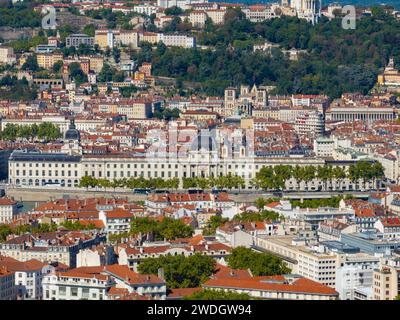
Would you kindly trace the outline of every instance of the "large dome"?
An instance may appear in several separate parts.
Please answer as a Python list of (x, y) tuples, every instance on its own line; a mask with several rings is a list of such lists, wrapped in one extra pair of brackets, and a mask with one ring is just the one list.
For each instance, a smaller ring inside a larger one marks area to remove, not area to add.
[(70, 126), (69, 124), (69, 128), (65, 133), (65, 140), (80, 140), (80, 134), (79, 130), (76, 129), (74, 119), (71, 119)]

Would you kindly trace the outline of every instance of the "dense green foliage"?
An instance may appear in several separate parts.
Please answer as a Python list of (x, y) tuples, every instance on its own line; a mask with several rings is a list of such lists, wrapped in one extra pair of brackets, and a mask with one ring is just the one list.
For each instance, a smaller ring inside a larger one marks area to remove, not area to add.
[(4, 130), (0, 132), (0, 139), (3, 140), (14, 141), (18, 138), (23, 138), (32, 140), (36, 138), (39, 139), (43, 139), (47, 141), (55, 140), (58, 138), (62, 137), (61, 131), (60, 131), (59, 127), (49, 122), (44, 122), (39, 125), (34, 124), (30, 125), (22, 125), (10, 124), (10, 123), (5, 126)]
[(129, 98), (133, 95), (132, 94), (137, 92), (138, 91), (138, 87), (131, 85), (132, 86), (124, 87), (120, 87), (119, 90), (121, 94), (124, 98)]
[(228, 219), (230, 218), (224, 218), (219, 215), (213, 215), (208, 222), (207, 226), (203, 229), (203, 235), (207, 235), (205, 236), (211, 235), (215, 235), (216, 231), (217, 228), (223, 225), (230, 220)]
[(39, 35), (31, 38), (21, 39), (10, 41), (7, 45), (11, 46), (14, 50), (16, 53), (27, 52), (32, 48), (33, 48), (40, 44), (46, 44), (47, 42), (47, 38), (48, 37)]
[(33, 226), (28, 224), (12, 227), (10, 225), (4, 224), (0, 224), (0, 242), (1, 242), (5, 241), (7, 236), (12, 234), (19, 235), (27, 233), (36, 233), (49, 232), (53, 232), (57, 230), (57, 226), (55, 224), (51, 224), (43, 223), (44, 224), (40, 224), (37, 226)]
[(302, 202), (299, 200), (292, 200), (290, 201), (293, 207), (308, 208), (330, 207), (338, 208), (340, 202), (343, 198), (339, 196), (332, 196), (331, 198), (323, 199), (306, 199)]
[(120, 72), (118, 72), (115, 68), (110, 66), (109, 64), (105, 63), (101, 71), (98, 76), (98, 82), (109, 82), (113, 81), (116, 82), (120, 82), (124, 80), (124, 74)]
[(157, 275), (160, 268), (164, 268), (164, 273), (165, 279), (169, 288), (191, 288), (200, 286), (203, 283), (211, 276), (215, 269), (216, 261), (211, 257), (198, 253), (186, 257), (182, 255), (173, 256), (169, 255), (163, 256), (159, 258), (151, 258), (145, 259), (138, 265), (138, 271), (143, 274), (153, 274)]
[(174, 6), (168, 8), (164, 10), (165, 15), (169, 16), (174, 15), (179, 15), (183, 13), (183, 11), (180, 7)]
[(138, 15), (137, 13), (133, 13), (125, 14), (123, 12), (115, 11), (113, 13), (112, 9), (102, 9), (98, 10), (87, 10), (86, 15), (92, 18), (99, 20), (106, 20), (107, 22), (107, 28), (113, 29), (117, 27), (118, 26), (122, 27), (124, 29), (131, 29), (132, 27), (130, 23), (130, 19), (134, 16)]
[(137, 235), (152, 234), (155, 240), (162, 240), (166, 239), (169, 240), (179, 238), (187, 238), (192, 236), (194, 231), (193, 228), (187, 225), (183, 221), (176, 219), (168, 218), (166, 217), (159, 221), (154, 220), (147, 217), (141, 218), (134, 218), (131, 223), (131, 227), (130, 234)]
[(154, 117), (160, 119), (169, 121), (170, 120), (179, 118), (180, 114), (180, 110), (177, 108), (172, 109), (166, 108), (161, 108), (160, 110), (156, 110), (154, 113)]
[(82, 70), (79, 63), (78, 62), (74, 62), (69, 65), (69, 72), (71, 77), (75, 82), (77, 86), (85, 82), (87, 82), (88, 79), (87, 76)]
[(235, 215), (233, 218), (234, 221), (249, 222), (254, 222), (259, 221), (270, 220), (275, 221), (281, 219), (281, 218), (278, 213), (272, 211), (264, 210), (260, 211), (262, 212), (245, 212)]
[(229, 292), (224, 291), (205, 289), (200, 291), (196, 292), (191, 295), (184, 298), (184, 300), (250, 300), (251, 298), (248, 294), (244, 293), (237, 293), (233, 291), (227, 291)]
[(179, 178), (164, 179), (160, 178), (152, 178), (146, 179), (142, 177), (137, 178), (121, 179), (115, 179), (111, 181), (104, 178), (100, 178), (98, 179), (91, 176), (83, 176), (80, 181), (80, 187), (89, 188), (87, 187), (118, 188), (116, 187), (133, 189), (138, 188), (171, 189), (177, 189), (179, 186)]
[(0, 27), (8, 27), (17, 28), (28, 27), (33, 28), (41, 26), (41, 15), (33, 10), (33, 1), (24, 1), (13, 4), (9, 4), (6, 8), (0, 8)]
[(78, 221), (73, 222), (69, 220), (66, 221), (62, 223), (61, 222), (61, 226), (68, 230), (76, 231), (77, 230), (93, 230), (98, 228), (92, 223), (87, 224), (89, 225), (84, 225)]
[[(197, 49), (169, 48), (165, 50), (147, 48), (136, 55), (139, 61), (152, 61), (155, 75), (172, 77), (201, 83), (201, 89), (208, 94), (222, 95), (224, 88), (230, 85), (251, 84), (277, 85), (277, 92), (283, 94), (300, 93), (313, 94), (324, 93), (331, 97), (338, 97), (344, 92), (358, 92), (367, 93), (374, 85), (379, 69), (387, 63), (389, 56), (394, 56), (398, 63), (400, 59), (400, 21), (396, 21), (393, 16), (373, 17), (364, 17), (357, 21), (357, 27), (354, 31), (342, 29), (341, 19), (337, 18), (330, 21), (324, 18), (315, 27), (304, 20), (291, 17), (283, 17), (258, 23), (252, 23), (244, 18), (239, 12), (233, 10), (227, 13), (226, 23), (221, 26), (213, 26), (195, 35), (199, 44), (209, 46), (209, 50)], [(307, 51), (298, 61), (291, 61), (278, 50), (274, 50), (271, 56), (251, 50), (253, 44), (268, 41), (279, 44), (283, 49), (294, 48)]]
[(182, 178), (183, 184), (183, 189), (196, 188), (205, 189), (216, 188), (222, 189), (221, 188), (233, 189), (237, 189), (245, 187), (245, 181), (241, 176), (233, 175), (228, 175), (215, 177), (211, 176), (207, 178), (198, 177)]
[(254, 276), (265, 276), (278, 275), (290, 273), (290, 269), (286, 267), (282, 260), (276, 256), (268, 253), (258, 253), (250, 249), (243, 247), (238, 247), (233, 249), (228, 259), (228, 264), (230, 268), (237, 269), (250, 269)]
[(36, 87), (30, 87), (28, 81), (24, 78), (18, 81), (17, 77), (7, 75), (0, 80), (0, 95), (1, 99), (5, 99), (17, 101), (18, 100), (27, 101), (36, 99), (37, 95), (37, 91)]
[(22, 66), (21, 68), (22, 70), (26, 70), (33, 71), (34, 72), (39, 70), (38, 61), (37, 63), (37, 58), (36, 54), (33, 54), (28, 57), (25, 62)]
[(348, 171), (346, 171), (339, 167), (333, 167), (328, 165), (315, 167), (316, 166), (297, 166), (293, 167), (288, 165), (280, 165), (273, 167), (264, 167), (258, 172), (252, 182), (256, 187), (267, 190), (285, 190), (285, 181), (294, 178), (298, 183), (302, 181), (307, 182), (311, 181), (315, 178), (320, 179), (325, 184), (329, 181), (334, 179), (341, 181), (346, 178), (350, 179), (352, 181), (356, 181), (361, 178), (364, 182), (369, 181), (376, 181), (380, 179), (384, 176), (384, 170), (381, 164), (378, 162), (373, 163), (365, 161), (359, 161), (355, 164), (350, 165)]

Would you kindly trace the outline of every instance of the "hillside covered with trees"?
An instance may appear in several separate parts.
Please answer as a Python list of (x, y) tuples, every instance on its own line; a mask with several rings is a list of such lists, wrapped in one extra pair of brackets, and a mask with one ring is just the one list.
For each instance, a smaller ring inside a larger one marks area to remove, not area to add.
[[(144, 61), (152, 62), (155, 75), (161, 76), (174, 77), (181, 81), (200, 82), (202, 92), (212, 95), (222, 95), (226, 86), (243, 84), (272, 85), (277, 87), (277, 93), (282, 94), (300, 93), (309, 94), (317, 94), (324, 93), (333, 98), (338, 97), (344, 92), (360, 92), (365, 94), (373, 87), (380, 69), (385, 66), (390, 56), (395, 57), (395, 62), (400, 63), (400, 22), (379, 8), (374, 8), (372, 17), (363, 17), (357, 21), (356, 30), (346, 30), (342, 28), (342, 22), (340, 17), (330, 21), (324, 18), (315, 26), (293, 17), (283, 17), (258, 23), (249, 22), (239, 10), (231, 9), (226, 15), (226, 23), (220, 27), (208, 22), (205, 30), (196, 33), (197, 44), (208, 48), (185, 49), (181, 48), (167, 48), (160, 43), (155, 49), (144, 43), (142, 51), (133, 55), (140, 63)], [(296, 61), (291, 61), (279, 50), (273, 50), (271, 55), (253, 51), (253, 44), (261, 44), (266, 41), (278, 44), (284, 49), (294, 48), (307, 51)], [(179, 31), (179, 23), (176, 27)]]

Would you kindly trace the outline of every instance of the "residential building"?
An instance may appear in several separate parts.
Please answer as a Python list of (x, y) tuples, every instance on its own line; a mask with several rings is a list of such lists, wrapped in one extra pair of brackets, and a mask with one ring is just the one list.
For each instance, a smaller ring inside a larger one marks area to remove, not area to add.
[(399, 274), (398, 270), (394, 267), (384, 265), (380, 268), (374, 269), (373, 274), (373, 300), (394, 300), (398, 296), (399, 292)]
[(202, 285), (205, 289), (225, 291), (233, 291), (237, 293), (245, 293), (255, 298), (271, 300), (334, 300), (338, 299), (338, 294), (334, 289), (322, 284), (298, 275), (292, 274), (277, 276), (253, 276), (244, 270), (234, 270), (227, 268), (229, 270), (215, 274), (207, 281)]
[(12, 199), (8, 198), (0, 198), (0, 224), (3, 223), (10, 223), (17, 217), (18, 213), (18, 206), (17, 202)]
[(77, 48), (81, 45), (89, 46), (93, 46), (95, 41), (94, 38), (89, 36), (85, 34), (72, 34), (67, 37), (66, 38), (66, 47), (73, 47)]
[(5, 267), (0, 267), (0, 300), (16, 300), (17, 296), (17, 292), (15, 284), (15, 272), (13, 272), (9, 270)]
[(196, 47), (196, 42), (195, 37), (185, 36), (187, 35), (175, 34), (168, 34), (158, 33), (157, 40), (157, 42), (161, 42), (163, 43), (167, 46), (187, 48), (192, 48)]
[(16, 57), (14, 53), (14, 49), (12, 47), (0, 46), (0, 64), (9, 64), (11, 65), (16, 63)]
[(106, 241), (105, 235), (88, 231), (59, 231), (54, 232), (35, 234), (26, 234), (12, 238), (0, 244), (0, 254), (4, 256), (13, 258), (23, 262), (33, 259), (36, 259), (42, 262), (52, 262), (56, 261), (72, 267), (76, 267), (76, 256), (80, 249), (88, 248)]

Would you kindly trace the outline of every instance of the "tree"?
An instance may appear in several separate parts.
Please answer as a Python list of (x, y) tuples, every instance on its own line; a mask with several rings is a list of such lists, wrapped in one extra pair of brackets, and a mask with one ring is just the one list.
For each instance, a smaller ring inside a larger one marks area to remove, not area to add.
[(161, 222), (157, 222), (157, 221), (148, 217), (140, 218), (142, 217), (137, 217), (132, 220), (131, 225), (130, 234), (142, 236), (145, 235), (148, 237), (151, 235), (157, 240), (161, 240), (165, 239), (170, 240), (178, 238), (184, 238), (191, 237), (194, 231), (191, 227), (186, 225), (183, 221), (175, 219), (165, 217)]
[(115, 63), (119, 63), (120, 61), (120, 56), (121, 52), (119, 48), (115, 47), (113, 47), (112, 52), (112, 53)]
[(290, 272), (290, 270), (283, 262), (280, 258), (271, 254), (267, 253), (258, 253), (250, 249), (243, 247), (237, 247), (232, 250), (231, 254), (228, 258), (228, 264), (230, 268), (237, 269), (250, 269), (254, 276), (266, 276), (286, 274)]
[(74, 62), (69, 65), (69, 71), (71, 78), (73, 78), (75, 81), (77, 86), (85, 82), (87, 82), (87, 77), (82, 70), (80, 64), (76, 62)]
[(29, 70), (34, 72), (39, 70), (39, 67), (37, 62), (37, 58), (36, 54), (32, 54), (34, 55), (28, 56), (28, 57), (24, 64), (23, 64), (21, 68), (24, 70)]
[(167, 255), (156, 258), (150, 258), (142, 260), (138, 267), (139, 274), (153, 274), (157, 275), (160, 268), (164, 269), (164, 274), (167, 285), (170, 288), (191, 288), (200, 286), (203, 283), (214, 273), (216, 262), (212, 257), (198, 253), (190, 256), (176, 255), (178, 256)]
[(188, 238), (192, 236), (194, 231), (193, 228), (187, 225), (181, 220), (174, 219), (170, 218), (164, 218), (158, 225), (158, 233), (156, 233), (156, 240), (160, 240), (165, 239), (169, 240), (177, 238)]
[(183, 12), (183, 10), (179, 7), (175, 6), (171, 6), (173, 7), (166, 8), (164, 12), (166, 14), (164, 15), (170, 16), (174, 15), (177, 16), (182, 14)]
[(109, 64), (105, 63), (103, 66), (103, 67), (99, 74), (98, 79), (99, 82), (108, 82), (112, 81), (113, 76), (114, 72), (114, 71), (110, 66)]
[(60, 72), (62, 67), (63, 67), (63, 61), (59, 61), (55, 62), (53, 66), (53, 70), (55, 73), (59, 73)]
[(239, 293), (232, 291), (223, 291), (217, 290), (205, 289), (200, 291), (196, 292), (189, 296), (185, 297), (184, 296), (184, 300), (251, 300), (251, 297), (246, 293)]
[(83, 32), (88, 35), (88, 36), (93, 37), (95, 36), (95, 32), (96, 28), (94, 24), (90, 24), (86, 25), (83, 29)]
[(0, 242), (1, 242), (5, 241), (8, 235), (12, 234), (12, 230), (10, 226), (5, 224), (0, 224)]
[(87, 189), (90, 187), (92, 188), (97, 186), (98, 184), (98, 180), (95, 178), (91, 176), (86, 175), (81, 178), (79, 183), (79, 187), (83, 187)]
[(211, 217), (203, 231), (203, 235), (215, 235), (216, 229), (224, 224), (230, 220), (228, 218), (224, 218), (220, 215), (215, 215)]

